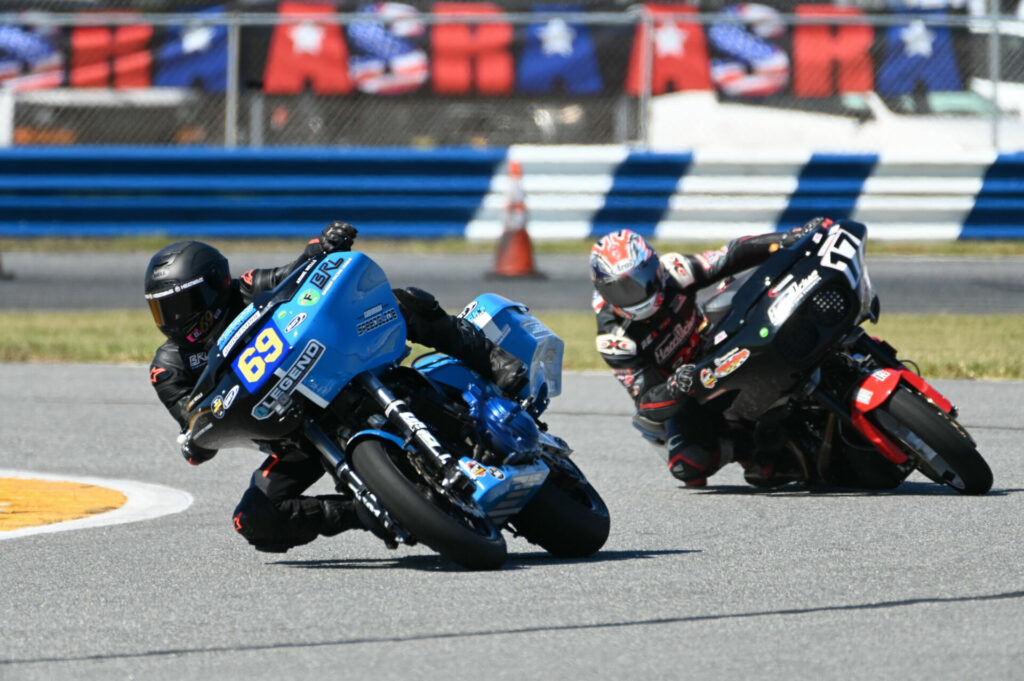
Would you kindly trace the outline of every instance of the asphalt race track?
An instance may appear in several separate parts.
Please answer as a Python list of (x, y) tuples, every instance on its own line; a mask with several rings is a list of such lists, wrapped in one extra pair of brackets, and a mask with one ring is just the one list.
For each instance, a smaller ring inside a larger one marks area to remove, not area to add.
[[(455, 255), (382, 252), (371, 247), (366, 252), (381, 264), (394, 287), (414, 285), (432, 292), (448, 310), (456, 312), (479, 292), (490, 291), (524, 303), (534, 310), (588, 310), (592, 292), (587, 261), (588, 247), (583, 243), (580, 255), (535, 255), (535, 270), (545, 277), (489, 278), (495, 258), (487, 254)], [(869, 256), (868, 270), (881, 300), (883, 312), (1024, 314), (1024, 257), (974, 258)], [(143, 309), (142, 284), (150, 254), (4, 252), (3, 270), (16, 274), (14, 280), (0, 281), (0, 310), (128, 308)], [(293, 261), (300, 249), (293, 252), (265, 253), (226, 252), (236, 276), (251, 267), (277, 267)]]
[(463, 572), (420, 546), (389, 551), (368, 533), (347, 533), (278, 555), (254, 553), (232, 530), (230, 514), (260, 456), (234, 449), (195, 469), (177, 455), (174, 424), (155, 399), (143, 366), (0, 365), (0, 468), (133, 480), (175, 488), (195, 497), (187, 510), (148, 521), (0, 540), (0, 679), (149, 679), (682, 679), (1020, 679), (1024, 673), (1024, 480), (1019, 453), (1024, 382), (936, 382), (955, 403), (995, 473), (994, 491), (981, 498), (965, 498), (916, 476), (891, 493), (756, 491), (744, 484), (736, 466), (725, 469), (703, 492), (680, 488), (629, 425), (630, 401), (609, 375), (571, 374), (549, 413), (549, 426), (576, 448), (575, 458), (603, 495), (612, 512), (612, 533), (604, 550), (588, 560), (554, 560), (521, 539), (509, 540), (511, 559), (501, 572)]

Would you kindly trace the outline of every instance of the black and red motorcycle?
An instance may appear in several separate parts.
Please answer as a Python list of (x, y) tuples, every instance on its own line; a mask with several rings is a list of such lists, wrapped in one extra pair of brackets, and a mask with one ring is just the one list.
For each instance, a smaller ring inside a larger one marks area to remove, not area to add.
[[(742, 439), (762, 463), (776, 461), (796, 479), (811, 483), (828, 483), (851, 477), (838, 474), (841, 466), (868, 487), (895, 487), (915, 469), (934, 481), (966, 494), (984, 494), (992, 487), (993, 475), (969, 434), (958, 421), (955, 406), (912, 369), (913, 364), (899, 359), (893, 346), (868, 334), (860, 325), (866, 321), (878, 322), (880, 306), (864, 263), (865, 225), (846, 220), (817, 229), (771, 256), (763, 265), (742, 275), (703, 303), (707, 320), (704, 349), (696, 359), (695, 400), (721, 414), (730, 446)], [(650, 440), (661, 437), (651, 427), (635, 418), (634, 423)]]

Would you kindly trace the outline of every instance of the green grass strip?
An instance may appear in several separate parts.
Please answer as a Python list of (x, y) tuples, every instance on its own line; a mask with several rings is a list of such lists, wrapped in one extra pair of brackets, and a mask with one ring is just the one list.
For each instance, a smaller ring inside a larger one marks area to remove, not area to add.
[[(1024, 373), (1024, 315), (894, 315), (883, 316), (878, 326), (866, 325), (870, 334), (883, 338), (898, 349), (900, 357), (915, 361), (925, 377), (936, 378), (1023, 379)], [(145, 310), (76, 312), (0, 312), (0, 362), (57, 362), (148, 363), (163, 339)], [(593, 344), (596, 325), (592, 314), (584, 312), (540, 313), (540, 318), (566, 342), (564, 368), (573, 370), (606, 369)]]

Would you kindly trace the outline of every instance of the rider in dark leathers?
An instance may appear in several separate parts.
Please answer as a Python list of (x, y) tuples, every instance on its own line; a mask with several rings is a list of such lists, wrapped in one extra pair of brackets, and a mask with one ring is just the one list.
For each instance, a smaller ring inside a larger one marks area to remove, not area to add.
[(799, 229), (736, 239), (719, 250), (687, 255), (672, 253), (660, 256), (637, 234), (625, 229), (606, 235), (594, 245), (589, 259), (595, 290), (591, 304), (597, 316), (597, 349), (614, 374), (634, 400), (638, 418), (664, 425), (668, 466), (672, 475), (689, 486), (705, 485), (708, 477), (734, 458), (743, 464), (750, 484), (777, 484), (784, 473), (764, 469), (750, 458), (750, 451), (722, 452), (719, 447), (720, 415), (709, 413), (688, 394), (693, 384), (694, 367), (690, 362), (701, 347), (705, 319), (696, 299), (698, 291), (763, 262), (774, 252), (793, 243), (809, 231), (832, 222), (819, 217)]
[[(150, 379), (160, 399), (185, 432), (188, 426), (185, 405), (194, 386), (206, 366), (208, 354), (225, 326), (258, 294), (273, 288), (310, 258), (329, 251), (350, 250), (357, 230), (338, 220), (325, 227), (320, 237), (311, 240), (297, 260), (285, 267), (250, 270), (231, 280), (224, 257), (212, 247), (199, 242), (178, 242), (155, 254), (146, 272), (146, 296), (158, 325), (169, 339), (157, 350), (150, 368)], [(251, 483), (233, 513), (234, 528), (260, 551), (280, 552), (311, 541), (319, 535), (331, 536), (353, 528), (380, 530), (376, 520), (348, 495), (303, 496), (304, 492), (325, 473), (318, 452), (305, 441), (263, 441), (258, 444), (268, 457), (252, 476)], [(410, 339), (459, 358), (513, 395), (525, 384), (527, 370), (521, 361), (492, 343), (474, 325), (446, 313), (430, 293), (412, 287), (393, 290)], [(183, 456), (195, 466), (212, 458), (217, 451), (199, 447), (186, 436), (179, 437)]]

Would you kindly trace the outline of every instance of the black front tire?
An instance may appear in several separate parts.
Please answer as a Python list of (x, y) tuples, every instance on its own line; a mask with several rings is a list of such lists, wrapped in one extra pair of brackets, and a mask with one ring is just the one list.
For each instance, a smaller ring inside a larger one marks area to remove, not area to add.
[(356, 472), (396, 521), (419, 541), (433, 549), (446, 558), (468, 569), (475, 570), (498, 569), (507, 560), (507, 548), (501, 532), (487, 519), (470, 516), (442, 498), (430, 499), (434, 495), (414, 472), (407, 476), (391, 457), (404, 457), (404, 453), (389, 443), (368, 439), (356, 444), (351, 456), (351, 463)]
[(565, 460), (561, 465), (571, 466), (578, 476), (565, 473), (555, 467), (541, 488), (530, 501), (511, 521), (517, 532), (529, 541), (538, 545), (556, 557), (573, 558), (588, 556), (598, 551), (606, 542), (610, 528), (610, 516), (606, 504), (594, 488), (586, 480), (571, 461)]
[(963, 494), (980, 495), (989, 491), (993, 483), (993, 475), (988, 465), (977, 450), (972, 440), (954, 419), (918, 393), (901, 385), (893, 394), (887, 404), (879, 408), (882, 413), (876, 415), (876, 423), (914, 458), (920, 471), (935, 481), (949, 486)]

